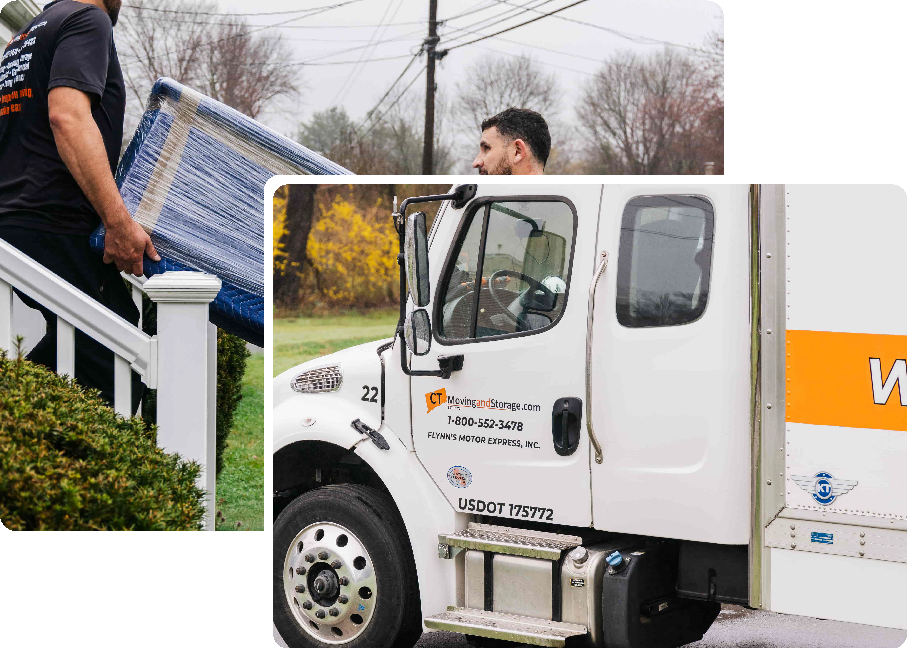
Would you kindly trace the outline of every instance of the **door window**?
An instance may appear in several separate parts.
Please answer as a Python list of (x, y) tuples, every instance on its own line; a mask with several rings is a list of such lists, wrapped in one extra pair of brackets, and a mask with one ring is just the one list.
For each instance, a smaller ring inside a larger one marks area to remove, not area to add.
[(561, 200), (514, 201), (488, 202), (474, 210), (450, 261), (446, 280), (438, 294), (443, 296), (439, 307), (439, 335), (442, 340), (454, 342), (531, 333), (550, 327), (561, 317), (566, 301), (575, 230), (575, 214), (572, 206)]
[(619, 323), (627, 327), (659, 327), (685, 324), (697, 320), (705, 311), (708, 295), (714, 224), (714, 209), (707, 199), (694, 196), (646, 196), (634, 198), (626, 204), (622, 218), (617, 277), (617, 315)]

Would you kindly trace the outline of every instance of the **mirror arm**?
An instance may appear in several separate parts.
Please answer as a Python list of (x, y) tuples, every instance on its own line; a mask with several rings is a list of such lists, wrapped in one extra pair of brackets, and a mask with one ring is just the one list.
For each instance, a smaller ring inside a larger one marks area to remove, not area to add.
[(459, 209), (475, 196), (476, 192), (476, 185), (459, 185), (453, 193), (438, 195), (433, 195), (407, 198), (402, 202), (398, 211), (394, 215), (395, 225), (400, 236), (401, 245), (402, 247), (406, 210), (410, 205), (414, 204), (449, 200), (454, 201), (455, 207)]
[(435, 371), (413, 370), (407, 365), (406, 358), (406, 348), (403, 326), (398, 326), (395, 336), (400, 338), (401, 346), (400, 362), (402, 371), (408, 376), (434, 377), (438, 377), (442, 379), (450, 379), (453, 372), (463, 369), (464, 355), (442, 356), (438, 358), (439, 365), (440, 369)]

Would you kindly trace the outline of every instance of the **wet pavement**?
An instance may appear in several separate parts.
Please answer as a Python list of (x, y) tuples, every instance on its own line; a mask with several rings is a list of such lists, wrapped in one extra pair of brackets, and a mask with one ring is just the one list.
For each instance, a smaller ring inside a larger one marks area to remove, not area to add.
[[(701, 641), (688, 644), (689, 648), (907, 648), (907, 631), (788, 615), (747, 609), (736, 606), (725, 606), (719, 617)], [(424, 633), (415, 648), (465, 648), (469, 645), (461, 635), (444, 632)], [(274, 636), (279, 645), (286, 647), (275, 631)]]

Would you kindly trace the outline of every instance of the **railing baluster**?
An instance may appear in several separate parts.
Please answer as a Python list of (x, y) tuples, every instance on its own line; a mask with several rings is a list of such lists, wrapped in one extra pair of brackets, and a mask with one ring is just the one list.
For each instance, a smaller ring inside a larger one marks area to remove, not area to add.
[(127, 418), (132, 417), (131, 397), (131, 371), (130, 364), (124, 359), (115, 355), (114, 374), (114, 408), (117, 413)]
[(67, 375), (71, 377), (75, 376), (74, 365), (75, 361), (74, 354), (74, 334), (75, 330), (73, 325), (58, 316), (57, 319), (57, 373), (60, 375)]
[(7, 282), (0, 279), (0, 350), (4, 350), (8, 353), (12, 353), (12, 340), (13, 336), (12, 325), (13, 293), (11, 285)]
[(143, 291), (138, 285), (132, 285), (132, 295), (133, 301), (138, 309), (139, 315), (139, 320), (137, 326), (141, 331), (142, 327), (142, 301)]

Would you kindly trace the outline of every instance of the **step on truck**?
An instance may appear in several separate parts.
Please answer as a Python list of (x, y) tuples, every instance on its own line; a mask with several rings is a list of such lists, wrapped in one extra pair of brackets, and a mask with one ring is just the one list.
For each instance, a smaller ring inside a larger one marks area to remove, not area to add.
[[(583, 645), (604, 648), (674, 648), (700, 639), (726, 604), (907, 630), (907, 302), (904, 297), (907, 196), (895, 186), (684, 185), (478, 185), (454, 186), (448, 195), (406, 198), (392, 216), (400, 236), (401, 319), (395, 336), (320, 358), (285, 371), (274, 381), (274, 619), (281, 636), (292, 648), (346, 644), (371, 648), (413, 645), (424, 630), (461, 632), (475, 645), (506, 641), (543, 646)], [(421, 204), (438, 213), (428, 228)]]

